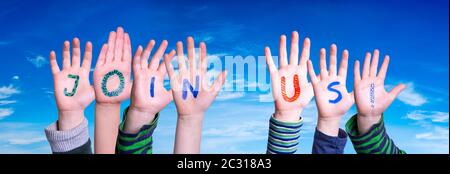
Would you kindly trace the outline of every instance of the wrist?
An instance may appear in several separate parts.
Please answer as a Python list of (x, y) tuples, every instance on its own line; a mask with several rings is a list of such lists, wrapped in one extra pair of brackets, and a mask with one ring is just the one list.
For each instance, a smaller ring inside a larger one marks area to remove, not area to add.
[(69, 130), (76, 127), (82, 123), (84, 119), (84, 110), (74, 110), (72, 111), (58, 111), (58, 130), (61, 131)]
[(178, 121), (185, 122), (189, 122), (196, 123), (200, 122), (200, 123), (202, 122), (204, 117), (204, 113), (202, 112), (198, 112), (200, 113), (183, 114), (178, 114)]
[(372, 126), (378, 123), (379, 123), (380, 119), (381, 119), (381, 115), (369, 116), (368, 116), (361, 114), (358, 113), (357, 117), (357, 121), (358, 131), (360, 135), (364, 134), (368, 132)]
[(336, 137), (338, 136), (339, 132), (340, 122), (341, 118), (320, 118), (320, 116), (319, 116), (317, 124), (317, 130), (329, 136)]
[(300, 110), (292, 110), (284, 111), (276, 110), (274, 114), (274, 117), (278, 120), (284, 122), (296, 122), (300, 119), (300, 115), (302, 111), (302, 109), (298, 109)]
[(123, 131), (126, 133), (133, 134), (138, 133), (142, 126), (149, 124), (153, 121), (157, 113), (140, 110), (140, 109), (130, 106), (130, 107), (127, 112), (126, 120), (124, 120), (124, 124)]

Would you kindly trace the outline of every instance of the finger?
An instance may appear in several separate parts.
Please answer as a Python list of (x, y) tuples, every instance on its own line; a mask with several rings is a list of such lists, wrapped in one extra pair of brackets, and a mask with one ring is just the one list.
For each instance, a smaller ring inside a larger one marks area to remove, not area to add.
[(96, 67), (98, 67), (104, 65), (106, 61), (106, 55), (108, 51), (108, 46), (107, 44), (103, 44), (100, 52), (99, 55), (96, 65)]
[(287, 66), (288, 64), (287, 60), (286, 43), (286, 36), (284, 35), (283, 34), (280, 38), (279, 56), (279, 59), (280, 69)]
[(299, 36), (297, 31), (293, 31), (295, 32), (292, 32), (291, 44), (290, 53), (290, 59), (289, 64), (294, 65), (298, 65), (299, 46), (298, 41), (299, 43)]
[(354, 66), (354, 86), (357, 86), (361, 80), (360, 69), (360, 62), (357, 60), (356, 59)]
[(131, 41), (128, 33), (125, 33), (124, 36), (123, 52), (122, 61), (125, 62), (130, 62), (131, 60), (132, 49), (131, 46)]
[(377, 77), (381, 79), (382, 79), (383, 82), (385, 79), (388, 68), (389, 63), (390, 59), (390, 58), (387, 54), (384, 59), (378, 74)]
[(72, 62), (71, 67), (78, 68), (80, 67), (80, 59), (81, 55), (80, 46), (80, 42), (78, 38), (74, 38), (72, 42)]
[(51, 70), (53, 74), (60, 72), (59, 66), (58, 66), (56, 58), (56, 53), (53, 51), (51, 51), (50, 54), (50, 62)]
[(369, 72), (370, 66), (371, 54), (368, 52), (365, 57), (363, 67), (362, 78), (365, 79), (363, 78), (368, 78), (370, 73)]
[(356, 102), (355, 101), (354, 94), (353, 90), (351, 93), (349, 93), (352, 103)]
[(180, 40), (179, 42), (178, 40), (176, 48), (177, 49), (176, 53), (177, 51), (177, 58), (179, 71), (184, 73), (186, 70), (186, 66), (183, 50), (183, 44)]
[(106, 59), (105, 63), (110, 62), (112, 62), (114, 58), (114, 52), (116, 37), (116, 33), (113, 31), (111, 31), (109, 36), (108, 43), (108, 50), (106, 54)]
[(310, 79), (312, 83), (312, 84), (316, 84), (319, 80), (318, 80), (314, 70), (313, 65), (311, 60), (308, 60), (307, 65), (308, 72)]
[(197, 69), (196, 66), (196, 62), (194, 41), (192, 37), (188, 37), (187, 40), (187, 45), (188, 57), (189, 67), (190, 81), (193, 82), (196, 74)]
[(113, 61), (117, 61), (122, 60), (123, 53), (124, 49), (123, 51), (124, 34), (124, 31), (122, 27), (118, 27), (117, 30), (117, 32), (115, 44), (115, 51)]
[(348, 60), (349, 54), (347, 50), (344, 50), (342, 54), (342, 58), (340, 64), (339, 70), (338, 72), (338, 76), (342, 77), (342, 78), (346, 79), (347, 75), (348, 64)]
[(160, 45), (158, 49), (153, 56), (150, 62), (150, 64), (148, 68), (155, 70), (157, 70), (159, 65), (160, 65), (160, 61), (166, 49), (168, 44), (167, 40), (163, 40), (163, 41)]
[(278, 71), (277, 70), (276, 64), (275, 66), (271, 53), (271, 52), (269, 47), (265, 47), (265, 51), (266, 63), (268, 66), (270, 74), (271, 73)]
[(311, 43), (309, 38), (305, 38), (303, 44), (303, 46), (300, 60), (300, 64), (299, 64), (301, 68), (306, 68), (306, 64), (310, 57), (310, 49)]
[(86, 44), (85, 49), (82, 65), (82, 69), (83, 68), (86, 70), (90, 71), (91, 67), (92, 57), (92, 43), (88, 41)]
[(330, 48), (330, 57), (329, 74), (331, 76), (336, 76), (337, 62), (337, 48), (335, 44), (332, 44)]
[(133, 70), (137, 70), (142, 68), (140, 62), (141, 57), (143, 49), (141, 45), (139, 45), (137, 50), (136, 50), (135, 54), (133, 58), (132, 65), (133, 63)]
[(154, 40), (150, 40), (146, 47), (142, 53), (141, 58), (141, 67), (143, 68), (148, 67), (148, 60), (153, 48), (154, 48), (155, 42)]
[(67, 69), (70, 68), (70, 63), (71, 65), (70, 58), (70, 43), (69, 41), (65, 41), (64, 43), (63, 50), (63, 69)]
[(207, 70), (208, 59), (207, 61), (207, 53), (206, 44), (203, 42), (201, 42), (200, 45), (199, 66), (200, 64), (199, 73), (203, 78), (206, 74)]
[(320, 48), (320, 75), (322, 80), (327, 78), (328, 74), (326, 62), (326, 51), (323, 47), (321, 50)]
[(164, 60), (166, 67), (166, 69), (170, 79), (171, 79), (175, 74), (173, 66), (172, 61), (176, 52), (174, 51), (176, 50), (172, 50), (169, 54), (165, 54), (164, 56)]
[(212, 89), (213, 87), (213, 93), (215, 97), (218, 94), (224, 83), (227, 75), (227, 71), (226, 70), (222, 72), (217, 76), (217, 77), (213, 84)]
[(164, 77), (167, 71), (166, 68), (165, 62), (162, 62), (157, 69), (158, 73), (163, 77)]
[(396, 86), (389, 92), (389, 94), (391, 101), (392, 102), (400, 93), (401, 92), (406, 88), (406, 85), (402, 84), (400, 84)]
[(374, 77), (378, 76), (377, 75), (378, 62), (379, 58), (379, 50), (377, 49), (375, 49), (373, 54), (372, 61), (369, 73), (369, 76)]

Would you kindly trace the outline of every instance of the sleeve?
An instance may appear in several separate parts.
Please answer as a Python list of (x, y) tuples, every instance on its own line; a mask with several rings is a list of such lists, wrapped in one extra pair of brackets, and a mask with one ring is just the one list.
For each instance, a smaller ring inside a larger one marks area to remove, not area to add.
[(57, 122), (53, 123), (46, 128), (45, 129), (45, 133), (48, 141), (51, 147), (52, 152), (55, 154), (92, 154), (91, 143), (88, 132), (88, 122), (85, 117), (82, 123), (76, 127), (69, 130), (63, 131), (58, 131), (57, 126)]
[(337, 137), (329, 136), (321, 132), (316, 128), (314, 136), (314, 139), (312, 151), (313, 154), (343, 154), (347, 139), (347, 135), (345, 131), (339, 128), (339, 132)]
[(152, 146), (153, 140), (152, 136), (155, 129), (157, 125), (157, 122), (159, 117), (159, 113), (157, 113), (153, 121), (147, 125), (142, 126), (139, 132), (135, 134), (128, 134), (123, 131), (123, 127), (125, 122), (126, 122), (126, 117), (128, 109), (127, 107), (124, 112), (124, 118), (122, 122), (119, 127), (119, 131), (118, 138), (116, 145), (116, 153), (119, 154), (152, 154)]
[(301, 118), (296, 122), (283, 122), (278, 120), (272, 115), (270, 119), (269, 132), (268, 142), (267, 149), (267, 154), (294, 154), (297, 150), (297, 146), (299, 143), (300, 131), (303, 124), (303, 119)]
[(406, 152), (400, 149), (395, 145), (393, 141), (388, 135), (385, 128), (384, 123), (384, 116), (382, 116), (379, 122), (371, 127), (368, 132), (362, 135), (359, 135), (357, 125), (357, 115), (355, 114), (346, 124), (346, 129), (348, 134), (355, 149), (358, 154), (405, 154)]

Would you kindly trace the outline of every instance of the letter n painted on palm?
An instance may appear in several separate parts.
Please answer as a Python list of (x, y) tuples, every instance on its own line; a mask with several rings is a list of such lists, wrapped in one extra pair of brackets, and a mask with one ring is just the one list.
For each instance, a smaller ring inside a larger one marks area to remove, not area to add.
[(300, 95), (300, 92), (299, 79), (298, 75), (294, 75), (293, 82), (295, 92), (293, 96), (292, 97), (288, 97), (286, 93), (286, 79), (283, 75), (281, 78), (281, 89), (283, 98), (285, 101), (292, 102), (296, 100)]
[(196, 98), (198, 94), (199, 90), (199, 76), (196, 76), (196, 79), (195, 88), (191, 85), (187, 79), (184, 79), (183, 81), (183, 85), (182, 96), (183, 100), (186, 100), (188, 92), (188, 88), (190, 90), (194, 98)]
[(338, 96), (334, 99), (333, 100), (329, 100), (329, 102), (334, 104), (339, 102), (342, 98), (342, 96), (341, 92), (334, 88), (333, 87), (340, 84), (340, 82), (336, 81), (331, 83), (327, 86), (327, 88), (329, 91), (337, 93)]

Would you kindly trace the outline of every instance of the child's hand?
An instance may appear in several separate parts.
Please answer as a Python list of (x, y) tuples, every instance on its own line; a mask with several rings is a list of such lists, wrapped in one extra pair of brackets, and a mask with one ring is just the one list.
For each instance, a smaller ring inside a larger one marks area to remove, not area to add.
[(309, 103), (313, 96), (313, 90), (311, 85), (307, 80), (307, 60), (309, 60), (310, 52), (310, 40), (306, 37), (303, 44), (303, 49), (301, 54), (300, 63), (298, 63), (298, 58), (299, 48), (298, 43), (299, 37), (297, 32), (293, 32), (292, 35), (290, 57), (290, 61), (288, 65), (286, 46), (286, 36), (282, 35), (280, 39), (280, 50), (279, 48), (280, 69), (278, 70), (273, 61), (269, 47), (265, 48), (266, 61), (269, 68), (271, 79), (273, 94), (275, 101), (275, 118), (276, 118), (282, 121), (298, 121), (302, 109)]
[(128, 112), (127, 120), (125, 124), (124, 130), (130, 133), (134, 133), (138, 132), (142, 125), (150, 123), (154, 119), (155, 115), (171, 102), (172, 98), (172, 93), (164, 88), (164, 78), (166, 74), (166, 67), (163, 61), (160, 65), (160, 61), (167, 47), (168, 43), (165, 39), (160, 46), (151, 59), (150, 64), (148, 62), (150, 54), (155, 44), (155, 40), (151, 40), (143, 51), (142, 46), (139, 46), (133, 58), (133, 85), (131, 93), (131, 103)]
[(209, 86), (206, 75), (207, 69), (207, 56), (205, 43), (201, 42), (200, 44), (199, 67), (197, 68), (194, 46), (194, 41), (192, 37), (187, 37), (187, 46), (189, 66), (187, 68), (183, 52), (183, 45), (180, 40), (177, 44), (177, 57), (179, 70), (179, 74), (175, 74), (172, 62), (175, 53), (174, 49), (167, 55), (165, 55), (165, 62), (170, 79), (174, 99), (179, 117), (189, 117), (195, 115), (202, 115), (212, 103), (220, 90), (221, 89), (226, 78), (226, 71), (224, 71), (218, 75), (213, 85)]
[(94, 91), (89, 82), (89, 75), (92, 57), (92, 45), (89, 41), (86, 44), (82, 66), (80, 66), (80, 43), (79, 39), (75, 38), (73, 40), (72, 56), (70, 54), (70, 45), (69, 41), (64, 41), (63, 56), (63, 69), (60, 71), (56, 58), (55, 52), (51, 50), (50, 57), (50, 62), (54, 83), (54, 94), (59, 114), (58, 123), (59, 130), (68, 130), (77, 126), (84, 120), (84, 110), (94, 99)]
[(109, 34), (108, 44), (104, 44), (101, 50), (94, 72), (94, 86), (96, 98), (96, 103), (118, 104), (125, 99), (129, 98), (131, 89), (130, 75), (131, 67), (131, 46), (130, 39), (128, 34), (124, 32), (123, 28), (119, 27), (116, 34), (114, 31)]
[(320, 51), (320, 77), (316, 77), (311, 60), (308, 61), (308, 71), (314, 91), (315, 100), (318, 110), (318, 120), (317, 129), (326, 134), (332, 136), (337, 136), (339, 131), (339, 124), (342, 117), (350, 108), (353, 105), (354, 101), (353, 93), (348, 93), (346, 87), (346, 83), (348, 60), (348, 51), (344, 50), (342, 54), (342, 58), (338, 72), (336, 71), (337, 65), (337, 49), (335, 44), (331, 45), (330, 58), (330, 62), (329, 71), (327, 71), (326, 58), (326, 51), (323, 47)]
[(379, 56), (379, 51), (376, 49), (373, 54), (373, 59), (370, 64), (371, 57), (371, 53), (367, 53), (364, 61), (362, 79), (360, 75), (360, 67), (359, 61), (355, 61), (354, 74), (354, 87), (355, 99), (358, 112), (357, 120), (359, 132), (362, 134), (366, 133), (372, 125), (378, 123), (381, 117), (381, 115), (397, 96), (406, 86), (402, 84), (397, 85), (389, 92), (386, 91), (384, 87), (384, 82), (389, 62), (389, 56), (386, 55), (379, 71), (377, 75), (377, 71)]
[(172, 50), (169, 54), (164, 57), (165, 62), (170, 79), (173, 96), (177, 109), (178, 117), (175, 142), (174, 153), (200, 153), (201, 131), (204, 113), (214, 100), (220, 90), (221, 89), (226, 78), (226, 70), (219, 74), (212, 86), (209, 86), (206, 75), (207, 69), (207, 62), (206, 45), (202, 41), (200, 45), (199, 66), (198, 70), (197, 67), (194, 46), (194, 41), (192, 37), (188, 37), (187, 42), (187, 49), (188, 53), (189, 67), (186, 66), (184, 55), (182, 42), (177, 42), (177, 54), (179, 73), (175, 74), (172, 62), (175, 52)]

